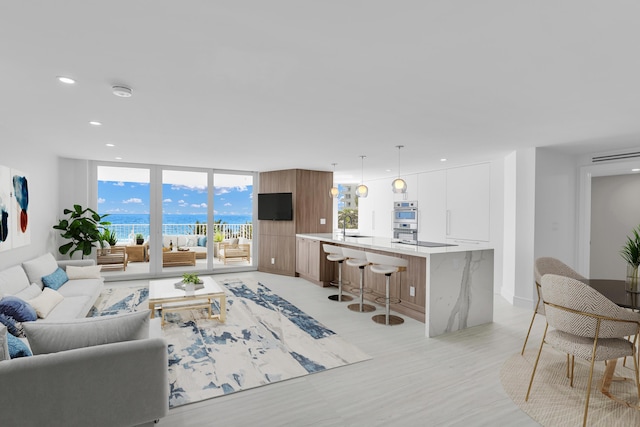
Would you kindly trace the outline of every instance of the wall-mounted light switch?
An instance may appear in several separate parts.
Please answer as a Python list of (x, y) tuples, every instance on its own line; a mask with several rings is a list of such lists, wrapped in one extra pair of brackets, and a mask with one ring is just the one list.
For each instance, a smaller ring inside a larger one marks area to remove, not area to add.
[(320, 223), (321, 225), (325, 225), (326, 223), (326, 219), (324, 218), (320, 218)]
[(275, 264), (275, 258), (271, 258), (271, 264)]
[(410, 296), (415, 296), (415, 288), (414, 286), (410, 286), (409, 291), (410, 289)]

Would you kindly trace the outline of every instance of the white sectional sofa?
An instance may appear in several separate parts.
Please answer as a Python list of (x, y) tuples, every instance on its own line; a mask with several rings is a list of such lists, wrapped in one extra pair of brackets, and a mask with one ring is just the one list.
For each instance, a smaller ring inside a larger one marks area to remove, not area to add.
[[(148, 310), (115, 316), (85, 317), (102, 291), (103, 278), (94, 275), (93, 260), (56, 262), (50, 253), (30, 261), (0, 271), (0, 305), (7, 295), (11, 301), (24, 300), (29, 304), (46, 293), (42, 278), (49, 275), (59, 267), (66, 270), (70, 276), (93, 276), (86, 278), (70, 279), (56, 290), (56, 298), (63, 297), (43, 318), (22, 323), (28, 344), (34, 355), (8, 359), (8, 331), (4, 324), (0, 324), (0, 384), (4, 385), (0, 398), (0, 426), (125, 426), (150, 425), (167, 414), (169, 392), (167, 343), (160, 336), (159, 319), (150, 319)], [(49, 309), (45, 303), (38, 311)]]

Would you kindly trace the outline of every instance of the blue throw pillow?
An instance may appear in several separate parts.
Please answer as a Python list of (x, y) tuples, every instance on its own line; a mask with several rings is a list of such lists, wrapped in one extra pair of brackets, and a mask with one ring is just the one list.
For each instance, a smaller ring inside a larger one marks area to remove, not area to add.
[(37, 320), (37, 314), (34, 308), (23, 300), (14, 296), (6, 296), (0, 300), (0, 312), (15, 319), (15, 321), (22, 322), (33, 321)]
[(10, 359), (22, 357), (32, 356), (32, 353), (28, 347), (24, 342), (10, 334), (7, 334), (7, 342), (9, 350)]
[(67, 274), (62, 268), (58, 267), (54, 272), (49, 275), (42, 277), (42, 280), (45, 286), (50, 288), (54, 290), (58, 290), (61, 286), (69, 280)]
[(205, 237), (199, 237), (198, 240), (197, 245), (203, 247), (207, 246), (206, 245), (207, 239), (206, 235)]
[(0, 323), (6, 326), (8, 332), (12, 335), (16, 337), (24, 338), (25, 336), (23, 328), (22, 323), (17, 321), (11, 316), (7, 315), (3, 313), (0, 313)]

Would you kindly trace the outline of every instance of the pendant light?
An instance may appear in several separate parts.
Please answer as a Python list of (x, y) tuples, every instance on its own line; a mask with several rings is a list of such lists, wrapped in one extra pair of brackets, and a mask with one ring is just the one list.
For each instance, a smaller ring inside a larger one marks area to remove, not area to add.
[[(339, 189), (335, 186), (335, 182), (331, 188), (330, 187), (329, 196), (332, 198), (337, 198), (339, 194)], [(335, 166), (338, 164), (336, 163), (332, 163), (334, 171), (334, 176), (335, 174)]]
[(395, 147), (399, 148), (398, 149), (398, 178), (395, 179), (392, 183), (392, 191), (395, 193), (406, 193), (407, 189), (407, 185), (405, 181), (404, 180), (400, 178), (400, 150), (405, 146), (401, 145), (399, 145)]
[(361, 155), (362, 163), (362, 175), (361, 184), (357, 187), (356, 191), (356, 195), (362, 198), (366, 198), (368, 194), (368, 188), (364, 183), (363, 177), (364, 173), (364, 161), (365, 155)]

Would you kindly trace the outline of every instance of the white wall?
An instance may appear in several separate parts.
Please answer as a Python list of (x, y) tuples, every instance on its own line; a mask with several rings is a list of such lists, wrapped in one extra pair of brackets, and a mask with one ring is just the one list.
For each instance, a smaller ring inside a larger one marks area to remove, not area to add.
[(640, 223), (640, 174), (621, 175), (596, 177), (591, 179), (591, 235), (590, 258), (590, 272), (589, 277), (595, 279), (613, 279), (624, 280), (626, 276), (626, 263), (619, 253), (627, 238)]
[(535, 246), (535, 257), (551, 256), (558, 259), (577, 270), (577, 229), (578, 225), (577, 202), (578, 187), (577, 178), (578, 159), (551, 148), (538, 148), (536, 155)]
[(29, 150), (29, 141), (23, 138), (12, 134), (0, 126), (0, 146), (2, 146), (2, 155), (0, 159), (0, 164), (7, 167), (14, 168), (26, 174), (28, 178), (29, 194), (29, 226), (31, 230), (31, 244), (6, 251), (0, 252), (0, 269), (17, 264), (48, 252), (52, 253), (57, 256), (57, 247), (55, 243), (55, 231), (52, 227), (58, 222), (58, 166), (57, 157), (53, 152), (38, 150)]
[(535, 232), (534, 227), (535, 220), (536, 168), (536, 152), (535, 148), (516, 151), (505, 157), (504, 176), (504, 248), (503, 283), (501, 289), (501, 295), (516, 306), (533, 307), (533, 290), (532, 286)]

